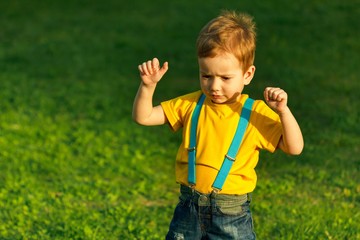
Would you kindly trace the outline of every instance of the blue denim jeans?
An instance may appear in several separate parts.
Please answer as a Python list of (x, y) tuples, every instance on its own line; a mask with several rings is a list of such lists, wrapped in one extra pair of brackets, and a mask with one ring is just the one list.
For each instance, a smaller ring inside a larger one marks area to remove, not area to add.
[(180, 200), (175, 210), (166, 239), (185, 240), (207, 239), (212, 240), (219, 239), (223, 240), (230, 239), (255, 239), (256, 237), (253, 228), (253, 222), (250, 207), (251, 198), (250, 194), (240, 195), (228, 195), (212, 193), (206, 195), (197, 192), (186, 186), (181, 186), (180, 191), (181, 191)]

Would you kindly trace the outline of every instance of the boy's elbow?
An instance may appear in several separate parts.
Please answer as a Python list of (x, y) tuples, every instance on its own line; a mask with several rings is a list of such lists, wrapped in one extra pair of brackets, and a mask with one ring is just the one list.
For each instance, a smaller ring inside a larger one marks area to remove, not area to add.
[(146, 125), (145, 121), (142, 119), (134, 115), (132, 115), (132, 118), (135, 123), (139, 125)]
[(278, 147), (285, 153), (291, 155), (300, 155), (302, 152), (304, 147), (304, 143), (303, 141), (299, 141), (296, 143), (291, 144), (287, 145), (286, 145), (284, 141), (281, 140)]
[(302, 153), (302, 149), (300, 150), (294, 150), (289, 152), (288, 154), (295, 156), (297, 156), (301, 154)]
[(142, 125), (140, 121), (139, 121), (135, 118), (133, 118), (133, 120), (136, 124), (141, 125)]
[(287, 150), (288, 154), (296, 156), (300, 155), (302, 153), (304, 146), (304, 144), (299, 144), (299, 145), (290, 149)]
[(149, 118), (142, 118), (135, 115), (132, 116), (133, 121), (139, 125), (146, 126), (151, 126), (155, 124), (152, 124)]
[(132, 120), (136, 123), (140, 125), (144, 125), (140, 122), (142, 122), (140, 118), (133, 112), (132, 115)]

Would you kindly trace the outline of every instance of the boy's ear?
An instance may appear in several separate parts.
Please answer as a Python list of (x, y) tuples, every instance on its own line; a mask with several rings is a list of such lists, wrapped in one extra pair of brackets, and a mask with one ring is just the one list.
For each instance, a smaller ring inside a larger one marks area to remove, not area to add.
[(254, 75), (256, 69), (254, 65), (250, 66), (244, 73), (244, 84), (246, 85), (250, 84), (251, 80), (253, 79)]

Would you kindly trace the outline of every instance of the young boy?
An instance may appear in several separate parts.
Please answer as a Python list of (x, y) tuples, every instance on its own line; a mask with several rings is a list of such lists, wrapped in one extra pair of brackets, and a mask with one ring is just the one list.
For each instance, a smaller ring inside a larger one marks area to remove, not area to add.
[[(294, 155), (301, 154), (303, 147), (303, 137), (298, 124), (287, 105), (288, 95), (284, 90), (276, 87), (266, 87), (264, 93), (265, 102), (261, 100), (252, 101), (248, 96), (242, 93), (244, 86), (249, 84), (254, 76), (255, 68), (253, 64), (255, 52), (255, 25), (250, 16), (227, 11), (209, 22), (201, 31), (197, 40), (197, 49), (201, 90), (163, 102), (157, 106), (153, 106), (152, 99), (157, 84), (169, 68), (166, 61), (161, 67), (157, 58), (138, 65), (142, 82), (134, 101), (133, 117), (136, 122), (142, 125), (159, 125), (168, 123), (174, 131), (183, 128), (182, 141), (176, 159), (176, 180), (180, 185), (180, 201), (176, 208), (166, 239), (255, 239), (250, 209), (251, 193), (255, 188), (257, 177), (254, 169), (258, 161), (260, 148), (273, 152), (278, 148), (288, 154)], [(246, 126), (237, 127), (241, 123)], [(232, 145), (232, 141), (239, 143)]]

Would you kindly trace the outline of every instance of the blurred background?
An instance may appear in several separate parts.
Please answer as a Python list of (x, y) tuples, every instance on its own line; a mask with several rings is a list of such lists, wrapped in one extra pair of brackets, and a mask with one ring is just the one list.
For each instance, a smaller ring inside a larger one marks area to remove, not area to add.
[(174, 175), (175, 155), (180, 142), (180, 133), (172, 133), (167, 126), (153, 127), (137, 126), (131, 119), (132, 102), (140, 81), (137, 65), (154, 57), (169, 62), (169, 71), (158, 86), (155, 96), (156, 103), (199, 89), (195, 42), (200, 28), (224, 9), (245, 12), (253, 16), (258, 30), (255, 79), (244, 91), (253, 98), (262, 99), (263, 89), (268, 86), (279, 86), (289, 93), (289, 104), (303, 131), (305, 142), (303, 155), (291, 157), (279, 152), (274, 154), (262, 152), (258, 168), (258, 186), (253, 195), (252, 210), (258, 239), (359, 239), (360, 205), (360, 164), (359, 89), (360, 35), (359, 28), (360, 2), (335, 0), (267, 1), (166, 1), (118, 1), (112, 0), (94, 1), (48, 1), (34, 0), (29, 2), (19, 1), (0, 1), (0, 239), (163, 239), (167, 231), (177, 199), (178, 188)]

